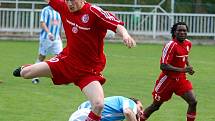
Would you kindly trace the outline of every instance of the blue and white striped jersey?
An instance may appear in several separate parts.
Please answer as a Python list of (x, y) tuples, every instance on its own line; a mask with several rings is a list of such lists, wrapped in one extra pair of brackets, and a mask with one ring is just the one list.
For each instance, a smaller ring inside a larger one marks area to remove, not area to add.
[[(102, 117), (101, 121), (117, 121), (124, 120), (125, 118), (124, 113), (123, 113), (126, 108), (128, 108), (132, 109), (135, 114), (137, 114), (137, 108), (136, 103), (132, 100), (128, 98), (121, 96), (110, 96), (112, 97), (108, 97), (104, 99), (104, 108), (102, 113)], [(87, 108), (91, 108), (91, 105), (89, 101), (87, 101), (83, 103), (77, 108), (80, 109)]]
[[(55, 11), (52, 7), (48, 6), (47, 5), (44, 9), (43, 7), (42, 13), (41, 11), (40, 22), (45, 22), (45, 23), (49, 30), (54, 36), (54, 40), (58, 40), (62, 38), (60, 38), (60, 32), (62, 31), (60, 31), (62, 24), (61, 18), (59, 13)], [(43, 28), (40, 34), (40, 40), (49, 39), (48, 36), (48, 34)]]

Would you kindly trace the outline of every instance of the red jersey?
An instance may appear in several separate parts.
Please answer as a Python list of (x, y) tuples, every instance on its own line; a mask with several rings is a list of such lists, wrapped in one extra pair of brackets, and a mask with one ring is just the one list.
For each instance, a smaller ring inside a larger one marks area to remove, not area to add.
[[(185, 39), (182, 43), (175, 39), (173, 39), (173, 40), (169, 42), (165, 45), (163, 49), (162, 54), (160, 61), (160, 63), (169, 64), (175, 67), (184, 68), (186, 65), (187, 58), (192, 45), (190, 41), (187, 39)], [(163, 70), (161, 74), (161, 75), (164, 74), (168, 76), (169, 77), (177, 78), (182, 77), (186, 78), (185, 75), (185, 73), (179, 72), (169, 71)]]
[(123, 22), (118, 20), (117, 18), (110, 13), (106, 11), (104, 11), (100, 8), (96, 6), (86, 3), (85, 4), (81, 10), (74, 12), (70, 12), (64, 0), (51, 0), (49, 3), (51, 7), (52, 7), (57, 11), (60, 13), (64, 28), (67, 40), (67, 44), (63, 51), (61, 55), (65, 57), (69, 65), (77, 69), (87, 71), (102, 71), (104, 68), (106, 61), (105, 55), (103, 49), (104, 51), (104, 38), (108, 29), (113, 30), (111, 31), (116, 31), (117, 25), (119, 24), (123, 25)]

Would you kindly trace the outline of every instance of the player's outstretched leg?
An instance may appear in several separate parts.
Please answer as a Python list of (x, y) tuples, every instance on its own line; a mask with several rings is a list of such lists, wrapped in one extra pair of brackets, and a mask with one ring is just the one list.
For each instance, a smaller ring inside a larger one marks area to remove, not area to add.
[(23, 68), (31, 65), (32, 64), (28, 64), (21, 66), (17, 68), (13, 71), (13, 76), (17, 77), (21, 77), (21, 74), (20, 73)]

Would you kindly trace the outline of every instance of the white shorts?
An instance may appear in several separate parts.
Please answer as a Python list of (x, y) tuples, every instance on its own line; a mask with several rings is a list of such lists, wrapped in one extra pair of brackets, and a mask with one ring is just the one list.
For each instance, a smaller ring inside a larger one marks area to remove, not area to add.
[(47, 40), (45, 39), (42, 40), (41, 38), (39, 45), (39, 54), (43, 55), (45, 56), (49, 54), (56, 55), (60, 53), (63, 49), (63, 47), (62, 40), (58, 40), (50, 41), (48, 38)]

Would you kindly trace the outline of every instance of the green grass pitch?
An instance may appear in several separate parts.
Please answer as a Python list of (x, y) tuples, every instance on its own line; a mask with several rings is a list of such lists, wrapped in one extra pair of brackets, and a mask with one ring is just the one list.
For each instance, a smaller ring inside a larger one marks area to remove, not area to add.
[[(32, 84), (31, 81), (13, 77), (12, 74), (13, 69), (22, 64), (34, 63), (37, 54), (38, 42), (0, 41), (0, 80), (4, 81), (0, 85), (0, 121), (68, 121), (70, 114), (77, 109), (78, 105), (85, 100), (85, 96), (81, 92), (78, 87), (71, 84), (69, 85), (56, 86), (47, 78), (41, 78), (42, 82), (37, 85)], [(145, 107), (151, 104), (152, 99), (151, 92), (153, 88), (155, 80), (156, 80), (160, 72), (159, 67), (159, 61), (161, 53), (162, 45), (142, 44), (137, 45), (137, 47), (132, 49), (128, 49), (121, 43), (115, 44), (109, 43), (105, 43), (105, 52), (107, 56), (107, 64), (103, 73), (107, 80), (107, 81), (104, 85), (105, 96), (121, 95), (129, 97), (135, 97), (140, 99)], [(190, 61), (196, 71), (195, 75), (187, 77), (193, 82), (194, 89), (198, 100), (197, 115), (197, 121), (215, 121), (215, 74), (215, 46), (206, 46), (194, 45), (190, 54)], [(187, 104), (179, 97), (173, 95), (172, 99), (161, 107), (160, 110), (151, 115), (148, 121), (186, 121), (186, 114)]]

